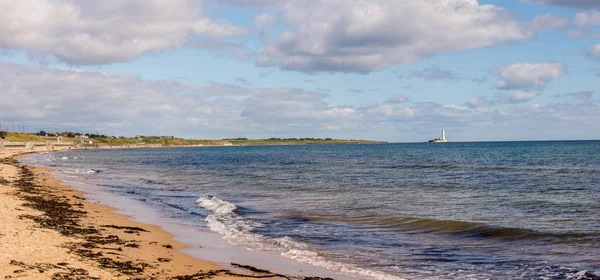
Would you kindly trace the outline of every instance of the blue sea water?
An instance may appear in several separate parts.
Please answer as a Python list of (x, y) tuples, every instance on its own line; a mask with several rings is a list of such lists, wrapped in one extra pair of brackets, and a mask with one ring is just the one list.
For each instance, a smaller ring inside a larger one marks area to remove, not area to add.
[(276, 252), (285, 258), (342, 272), (357, 279), (580, 279), (585, 272), (600, 272), (600, 141), (558, 141), (546, 142), (416, 143), (412, 144), (362, 145), (254, 146), (71, 151), (35, 155), (25, 158), (25, 162), (50, 166), (61, 172), (77, 176), (112, 193), (137, 199), (171, 218), (193, 223), (219, 235), (233, 245), (260, 251)]

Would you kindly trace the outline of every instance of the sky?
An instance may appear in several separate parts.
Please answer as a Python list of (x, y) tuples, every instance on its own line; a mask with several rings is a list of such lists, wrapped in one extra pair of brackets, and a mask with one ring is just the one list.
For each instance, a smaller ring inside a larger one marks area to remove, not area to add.
[(98, 1), (75, 0), (0, 0), (0, 122), (3, 129), (24, 126), (29, 130), (96, 132), (114, 136), (165, 135), (197, 139), (299, 137), (383, 140), (393, 142), (419, 142), (438, 137), (444, 127), (449, 141), (570, 140), (600, 139), (600, 1), (594, 0), (124, 0)]

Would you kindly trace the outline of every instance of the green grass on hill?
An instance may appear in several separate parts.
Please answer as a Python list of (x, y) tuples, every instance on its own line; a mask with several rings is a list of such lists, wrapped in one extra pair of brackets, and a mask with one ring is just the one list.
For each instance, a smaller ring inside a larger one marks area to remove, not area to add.
[[(227, 144), (240, 145), (291, 145), (314, 144), (370, 144), (385, 143), (381, 142), (364, 140), (345, 140), (326, 138), (327, 139), (311, 138), (280, 138), (258, 139), (248, 139), (244, 138), (217, 140), (194, 140), (178, 138), (167, 138), (163, 139), (153, 138), (124, 138), (98, 137), (86, 139), (67, 137), (63, 137), (63, 142), (72, 142), (77, 143), (82, 140), (91, 141), (95, 143), (118, 146), (125, 145), (135, 145), (140, 143), (169, 146), (209, 145), (223, 145)], [(44, 138), (37, 136), (24, 133), (9, 133), (6, 141), (13, 142), (45, 142)]]
[(280, 145), (303, 144), (354, 144), (358, 143), (363, 144), (367, 144), (371, 143), (374, 144), (383, 142), (372, 141), (368, 140), (352, 140), (332, 139), (328, 138), (324, 139), (312, 138), (271, 138), (267, 139), (233, 139), (228, 141), (235, 145)]
[(316, 144), (371, 144), (384, 143), (382, 142), (363, 140), (350, 140), (330, 139), (302, 138), (298, 139), (294, 138), (288, 138), (284, 139), (280, 138), (260, 139), (247, 139), (243, 138), (237, 139), (211, 140), (194, 140), (177, 138), (169, 139), (145, 138), (119, 138), (103, 137), (90, 139), (98, 143), (112, 145), (135, 145), (139, 143), (152, 144), (161, 144), (165, 146), (176, 146), (199, 145), (223, 145), (229, 143), (235, 145), (281, 145)]
[(140, 139), (136, 138), (113, 138), (107, 137), (105, 138), (99, 138), (89, 139), (95, 142), (111, 145), (134, 145), (139, 143), (152, 144), (161, 144), (167, 146), (176, 146), (199, 145), (222, 145), (228, 142), (227, 141), (215, 140), (191, 140), (178, 138), (168, 139), (144, 138)]
[(46, 141), (42, 138), (38, 136), (24, 133), (17, 133), (9, 132), (7, 137), (4, 141), (13, 142), (43, 142)]

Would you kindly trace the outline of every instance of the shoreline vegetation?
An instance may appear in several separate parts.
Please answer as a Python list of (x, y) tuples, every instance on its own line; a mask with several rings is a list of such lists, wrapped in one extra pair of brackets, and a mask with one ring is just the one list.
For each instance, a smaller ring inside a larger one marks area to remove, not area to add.
[(89, 134), (76, 136), (70, 133), (65, 133), (65, 137), (56, 135), (44, 137), (32, 134), (24, 133), (9, 133), (5, 143), (5, 147), (12, 147), (16, 148), (23, 147), (47, 146), (49, 148), (60, 146), (64, 147), (85, 148), (118, 148), (122, 147), (126, 148), (145, 147), (174, 147), (197, 146), (258, 146), (281, 145), (305, 145), (328, 144), (388, 144), (383, 141), (344, 139), (320, 138), (277, 138), (259, 139), (237, 138), (217, 140), (199, 140), (178, 138), (167, 136), (149, 136), (131, 137), (127, 138), (123, 137), (111, 137), (103, 135)]
[(15, 278), (38, 279), (172, 279), (181, 280), (204, 279), (285, 279), (318, 280), (333, 279), (329, 278), (283, 275), (246, 265), (232, 263), (226, 268), (210, 262), (196, 259), (178, 251), (187, 247), (173, 240), (173, 236), (156, 226), (132, 221), (127, 216), (115, 213), (113, 208), (86, 201), (85, 194), (65, 184), (51, 175), (51, 169), (20, 164), (15, 157), (28, 153), (52, 150), (65, 150), (71, 147), (53, 147), (49, 149), (33, 146), (32, 150), (14, 149), (0, 150), (0, 220), (0, 252), (0, 277), (7, 279)]

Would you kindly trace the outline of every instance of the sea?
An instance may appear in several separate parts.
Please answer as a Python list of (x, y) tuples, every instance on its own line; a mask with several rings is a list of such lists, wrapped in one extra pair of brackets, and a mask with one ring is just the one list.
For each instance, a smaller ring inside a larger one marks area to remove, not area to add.
[[(57, 177), (89, 193), (89, 200), (107, 203), (141, 221), (156, 223), (192, 245), (190, 254), (210, 260), (212, 254), (221, 263), (231, 262), (240, 251), (250, 255), (244, 261), (263, 266), (268, 262), (276, 273), (288, 264), (299, 264), (297, 273), (320, 274), (337, 279), (589, 279), (600, 273), (600, 141), (541, 141), (535, 142), (411, 143), (373, 145), (328, 145), (250, 146), (75, 150), (28, 155), (20, 160), (24, 163), (52, 167)], [(228, 252), (213, 254), (203, 249), (219, 242), (226, 244), (218, 248)], [(153, 220), (143, 219), (152, 214)]]

